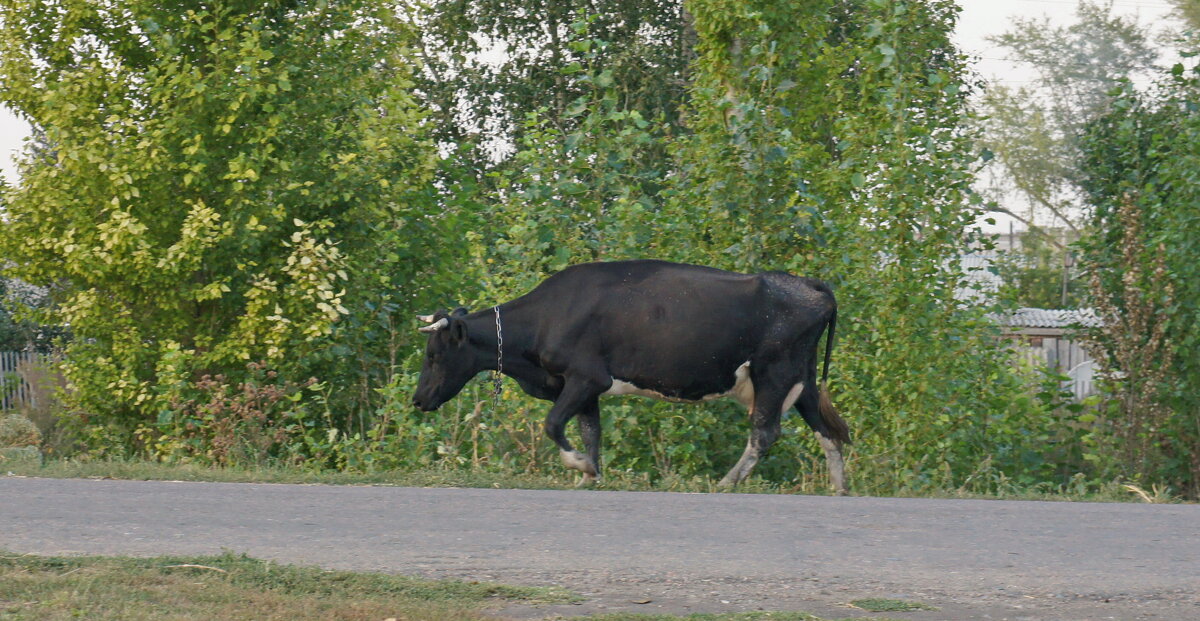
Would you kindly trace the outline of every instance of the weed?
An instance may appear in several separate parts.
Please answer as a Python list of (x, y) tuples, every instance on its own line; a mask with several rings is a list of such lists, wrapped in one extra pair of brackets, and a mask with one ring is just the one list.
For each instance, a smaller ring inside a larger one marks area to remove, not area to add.
[(923, 610), (937, 610), (936, 608), (919, 602), (910, 602), (902, 600), (881, 598), (867, 598), (863, 599), (853, 600), (850, 604), (858, 608), (871, 612), (905, 612)]

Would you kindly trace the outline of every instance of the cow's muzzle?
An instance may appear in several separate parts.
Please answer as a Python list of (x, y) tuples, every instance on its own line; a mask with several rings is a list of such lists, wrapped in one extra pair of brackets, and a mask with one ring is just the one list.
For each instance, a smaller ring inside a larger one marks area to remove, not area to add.
[(424, 398), (419, 395), (415, 395), (412, 400), (413, 406), (419, 410), (424, 412), (428, 412), (436, 410), (441, 405), (434, 400), (429, 398)]

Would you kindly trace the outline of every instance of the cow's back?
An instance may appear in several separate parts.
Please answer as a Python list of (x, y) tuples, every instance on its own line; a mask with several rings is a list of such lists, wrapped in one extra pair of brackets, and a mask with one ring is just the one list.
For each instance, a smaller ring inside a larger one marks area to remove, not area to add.
[(576, 264), (549, 278), (528, 296), (538, 298), (537, 304), (548, 310), (547, 335), (580, 337), (585, 333), (603, 337), (603, 341), (608, 347), (627, 341), (629, 336), (637, 336), (641, 342), (652, 342), (678, 334), (710, 333), (715, 329), (744, 324), (760, 317), (764, 283), (759, 275), (746, 275), (706, 267), (650, 260)]
[(704, 267), (647, 260), (574, 265), (550, 278), (527, 296), (544, 312), (538, 331), (536, 348), (550, 372), (559, 372), (585, 358), (589, 364), (598, 359), (610, 376), (681, 398), (697, 398), (730, 388), (737, 368), (749, 360), (767, 337), (795, 319), (795, 301), (819, 295), (805, 281), (782, 273), (745, 275)]

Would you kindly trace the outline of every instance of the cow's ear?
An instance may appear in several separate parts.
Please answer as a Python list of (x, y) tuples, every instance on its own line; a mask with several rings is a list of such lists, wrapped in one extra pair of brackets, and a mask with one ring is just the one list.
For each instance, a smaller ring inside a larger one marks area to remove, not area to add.
[(450, 322), (448, 328), (452, 342), (461, 344), (467, 342), (467, 327), (466, 322), (459, 318), (455, 317), (450, 319)]

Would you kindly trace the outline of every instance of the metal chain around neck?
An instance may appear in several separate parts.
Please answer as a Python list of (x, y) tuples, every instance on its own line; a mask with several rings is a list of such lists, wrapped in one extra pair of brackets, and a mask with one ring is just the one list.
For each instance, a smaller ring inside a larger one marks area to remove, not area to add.
[(501, 319), (499, 305), (493, 307), (495, 315), (495, 319), (497, 343), (496, 357), (497, 361), (497, 367), (493, 374), (493, 391), (494, 411), (498, 411), (500, 398), (502, 393), (503, 351), (503, 339)]

